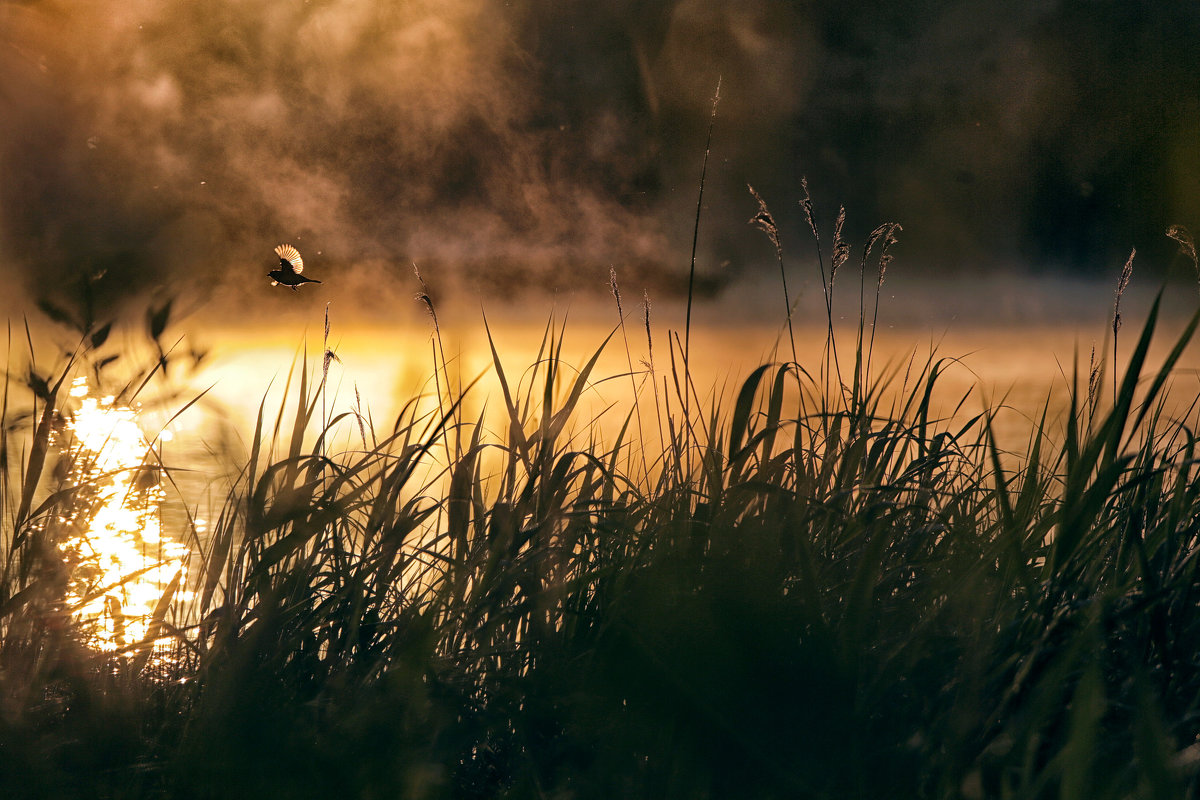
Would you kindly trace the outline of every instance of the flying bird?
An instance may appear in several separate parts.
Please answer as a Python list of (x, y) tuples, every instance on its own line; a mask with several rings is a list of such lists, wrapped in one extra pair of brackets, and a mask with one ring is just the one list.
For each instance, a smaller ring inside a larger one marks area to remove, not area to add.
[(272, 278), (272, 286), (282, 284), (288, 286), (295, 292), (302, 283), (321, 283), (321, 281), (302, 276), (303, 266), (303, 260), (296, 248), (289, 244), (276, 246), (275, 252), (280, 258), (280, 263), (278, 268), (269, 272), (268, 277)]

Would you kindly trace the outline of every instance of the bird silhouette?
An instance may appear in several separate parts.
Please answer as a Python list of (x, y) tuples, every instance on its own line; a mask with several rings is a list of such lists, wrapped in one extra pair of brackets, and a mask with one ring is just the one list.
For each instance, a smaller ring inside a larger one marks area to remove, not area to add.
[(321, 281), (309, 278), (301, 275), (304, 266), (302, 257), (296, 248), (289, 244), (276, 246), (275, 252), (280, 258), (280, 263), (278, 268), (267, 273), (272, 280), (272, 286), (283, 284), (296, 291), (298, 286), (304, 283), (321, 283)]

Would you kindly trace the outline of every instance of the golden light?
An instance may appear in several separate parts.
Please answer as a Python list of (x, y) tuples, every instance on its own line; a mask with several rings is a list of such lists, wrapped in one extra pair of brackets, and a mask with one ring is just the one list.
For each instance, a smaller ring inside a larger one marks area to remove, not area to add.
[[(59, 545), (70, 568), (67, 607), (87, 633), (89, 646), (110, 652), (135, 645), (151, 636), (156, 608), (174, 582), (176, 588), (186, 584), (188, 547), (162, 534), (160, 510), (164, 498), (152, 449), (137, 422), (136, 410), (116, 404), (115, 397), (92, 397), (85, 377), (76, 379), (71, 387), (71, 396), (79, 400), (79, 406), (66, 423), (74, 438), (69, 451), (72, 483), (78, 486), (78, 499), (68, 517), (62, 520), (70, 535)], [(186, 601), (190, 593), (178, 588), (172, 598)]]

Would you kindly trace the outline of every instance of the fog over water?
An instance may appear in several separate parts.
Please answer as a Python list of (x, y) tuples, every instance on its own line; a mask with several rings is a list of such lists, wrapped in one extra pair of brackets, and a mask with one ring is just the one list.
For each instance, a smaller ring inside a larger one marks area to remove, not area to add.
[[(1165, 231), (1200, 230), (1200, 0), (203, 0), (0, 0), (0, 322), (8, 322), (0, 437), (8, 535), (0, 617), (5, 630), (1, 750), (37, 787), (205, 794), (208, 784), (268, 787), (258, 794), (495, 792), (668, 785), (732, 794), (866, 787), (857, 765), (876, 762), (922, 789), (1027, 784), (1196, 784), (1195, 718), (1172, 713), (1174, 644), (1154, 635), (1190, 595), (1188, 553), (1153, 544), (1182, 537), (1195, 509), (1162, 488), (1193, 480), (1191, 423), (1135, 453), (1142, 411), (1198, 421), (1200, 347), (1186, 349), (1154, 401), (1128, 410), (1116, 389), (1157, 296), (1165, 309), (1141, 377), (1155, 374), (1200, 301), (1200, 268)], [(1082, 741), (1115, 752), (1131, 719), (1137, 769), (1097, 767)], [(304, 286), (271, 285), (283, 243), (304, 255)], [(779, 748), (780, 733), (825, 729), (827, 742)], [(128, 664), (88, 657), (74, 642), (131, 656)], [(1130, 640), (1093, 668), (1075, 656)], [(1155, 653), (1131, 682), (1112, 669)], [(875, 700), (894, 701), (901, 714), (880, 726)], [(1069, 695), (1066, 717), (1044, 710)]]
[[(811, 271), (815, 252), (799, 207), (801, 176), (808, 176), (824, 236), (845, 203), (848, 239), (859, 245), (880, 221), (904, 224), (896, 268), (927, 277), (1063, 273), (1111, 281), (1131, 248), (1139, 248), (1138, 275), (1155, 282), (1191, 271), (1161, 233), (1169, 223), (1200, 227), (1200, 6), (1193, 2), (1103, 3), (1054, 0), (1005, 6), (980, 1), (823, 4), (777, 0), (653, 0), (591, 4), (482, 0), (379, 2), (364, 0), (6, 0), (0, 6), (0, 255), (10, 308), (22, 298), (48, 299), (85, 319), (174, 294), (245, 322), (298, 312), (312, 318), (330, 297), (372, 316), (411, 313), (415, 261), (436, 293), (473, 303), (569, 293), (605, 294), (609, 265), (616, 267), (629, 295), (678, 296), (686, 285), (697, 185), (714, 90), (721, 83), (697, 262), (700, 293), (736, 289), (775, 270), (770, 244), (745, 222), (756, 209), (746, 187), (754, 184), (775, 212), (790, 266)], [(264, 276), (279, 242), (295, 243), (322, 286), (300, 293), (271, 290)]]

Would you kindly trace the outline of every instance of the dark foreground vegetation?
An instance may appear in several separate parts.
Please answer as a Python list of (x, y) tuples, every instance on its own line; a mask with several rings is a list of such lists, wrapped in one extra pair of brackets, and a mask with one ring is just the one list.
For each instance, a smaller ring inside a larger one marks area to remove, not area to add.
[[(873, 319), (895, 229), (883, 226), (864, 249), (855, 282), (864, 304), (857, 342), (832, 341), (821, 364), (782, 362), (754, 369), (727, 406), (698, 393), (687, 365), (689, 330), (651, 350), (661, 362), (629, 367), (638, 398), (608, 440), (574, 416), (596, 360), (569, 371), (559, 356), (560, 332), (549, 326), (541, 358), (517, 379), (495, 358), (507, 425), (502, 435), (463, 415), (436, 347), (436, 412), (411, 403), (387, 432), (373, 431), (351, 415), (322, 416), (323, 382), (300, 370), (289, 402), (294, 425), (261, 412), (250, 455), (198, 549), (189, 601), (169, 586), (154, 620), (163, 655), (136, 641), (119, 654), (89, 651), (64, 599), (67, 574), (55, 537), (88, 487), (70, 484), (53, 458), (72, 370), (94, 369), (106, 337), (91, 329), (75, 362), (44, 380), (14, 365), (5, 384), (0, 574), (0, 795), (5, 797), (386, 798), (1195, 798), (1200, 781), (1200, 481), (1196, 408), (1168, 419), (1164, 397), (1195, 318), (1163, 365), (1145, 364), (1158, 313), (1152, 310), (1121, 377), (1083, 369), (1063, 413), (1042, 418), (1022, 453), (1008, 453), (992, 434), (992, 413), (938, 418), (931, 399), (944, 363), (871, 364)], [(820, 264), (827, 298), (848, 255), (839, 226), (829, 262)], [(649, 318), (611, 336), (607, 348), (650, 334)], [(351, 429), (359, 446), (333, 447), (324, 432)], [(756, 222), (775, 237), (765, 204)]]

